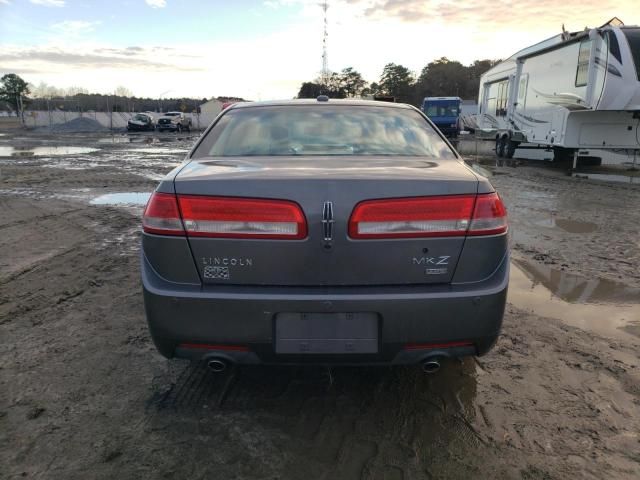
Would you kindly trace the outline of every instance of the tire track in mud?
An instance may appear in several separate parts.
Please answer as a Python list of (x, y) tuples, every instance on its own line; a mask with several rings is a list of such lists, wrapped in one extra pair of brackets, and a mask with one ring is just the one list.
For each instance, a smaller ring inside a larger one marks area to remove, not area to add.
[[(453, 435), (458, 443), (487, 447), (487, 442), (467, 418), (468, 412), (473, 411), (464, 392), (451, 390), (435, 402), (431, 398), (445, 383), (427, 378), (417, 369), (333, 369), (333, 384), (324, 370), (316, 368), (281, 368), (249, 367), (233, 369), (222, 374), (214, 374), (203, 364), (188, 364), (169, 387), (159, 387), (147, 403), (151, 428), (165, 430), (177, 422), (213, 428), (220, 416), (238, 417), (238, 427), (251, 431), (255, 423), (271, 432), (272, 437), (282, 439), (288, 458), (285, 471), (297, 473), (289, 478), (320, 478), (312, 472), (325, 471), (323, 478), (387, 478), (400, 479), (426, 475), (426, 465), (431, 465), (432, 451), (419, 431), (421, 423), (435, 423), (444, 444), (448, 443), (444, 438)], [(470, 365), (449, 365), (447, 378), (458, 376), (465, 383), (469, 373), (461, 373), (460, 369), (474, 368)], [(404, 391), (417, 388), (418, 384), (425, 388), (419, 398), (404, 397)], [(414, 466), (407, 470), (407, 459)], [(249, 417), (251, 425), (243, 424)]]

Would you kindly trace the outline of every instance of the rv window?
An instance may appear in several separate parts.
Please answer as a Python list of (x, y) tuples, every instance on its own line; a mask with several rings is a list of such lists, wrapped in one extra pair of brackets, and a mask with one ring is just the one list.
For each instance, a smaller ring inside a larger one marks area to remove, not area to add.
[(609, 51), (613, 57), (614, 57), (622, 64), (621, 54), (619, 44), (615, 32), (609, 30), (606, 35), (606, 39), (609, 47)]
[(518, 90), (518, 101), (521, 106), (525, 106), (521, 104), (523, 104), (526, 96), (526, 92), (528, 75), (526, 74), (521, 77)]
[(500, 117), (506, 116), (507, 112), (508, 96), (508, 80), (500, 82), (496, 84), (497, 89), (496, 108), (496, 116)]
[(635, 65), (638, 80), (640, 80), (640, 28), (624, 28), (622, 30), (626, 37), (628, 41), (631, 50), (631, 54), (633, 58)]
[(587, 86), (588, 77), (589, 63), (591, 47), (591, 40), (583, 40), (580, 44), (579, 50), (578, 61), (575, 83), (576, 88), (577, 87)]

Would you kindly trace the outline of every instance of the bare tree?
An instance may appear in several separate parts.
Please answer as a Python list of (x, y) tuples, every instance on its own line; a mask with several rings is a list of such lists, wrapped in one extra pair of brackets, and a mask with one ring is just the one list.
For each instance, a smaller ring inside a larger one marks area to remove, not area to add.
[(133, 95), (132, 91), (127, 88), (123, 86), (119, 86), (114, 90), (114, 94), (115, 96), (126, 97), (133, 97)]

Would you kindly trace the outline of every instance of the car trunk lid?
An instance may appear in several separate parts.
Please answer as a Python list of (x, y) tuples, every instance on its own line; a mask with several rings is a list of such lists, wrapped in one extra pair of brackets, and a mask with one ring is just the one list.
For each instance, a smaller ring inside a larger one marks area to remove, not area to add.
[(261, 285), (342, 286), (450, 283), (465, 239), (464, 235), (422, 238), (355, 238), (349, 231), (349, 220), (357, 205), (370, 200), (415, 197), (476, 196), (479, 181), (474, 173), (459, 160), (434, 160), (412, 157), (328, 157), (268, 157), (206, 158), (190, 162), (175, 178), (175, 191), (179, 198), (209, 197), (271, 199), (291, 202), (299, 207), (306, 221), (307, 232), (304, 239), (253, 238), (208, 238), (188, 233), (189, 243), (199, 272), (204, 282), (211, 284)]

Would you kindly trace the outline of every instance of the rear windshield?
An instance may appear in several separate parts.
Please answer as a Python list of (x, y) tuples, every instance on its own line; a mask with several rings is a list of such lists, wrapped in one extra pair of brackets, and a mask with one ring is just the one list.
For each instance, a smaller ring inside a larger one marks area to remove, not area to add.
[(282, 156), (373, 155), (422, 156), (440, 158), (455, 158), (453, 152), (419, 113), (409, 109), (369, 106), (325, 105), (308, 105), (270, 106), (235, 109), (228, 111), (207, 134), (194, 153), (192, 158), (242, 156)]
[(630, 46), (631, 52), (635, 65), (638, 80), (640, 80), (640, 28), (624, 28), (622, 30), (626, 37)]

